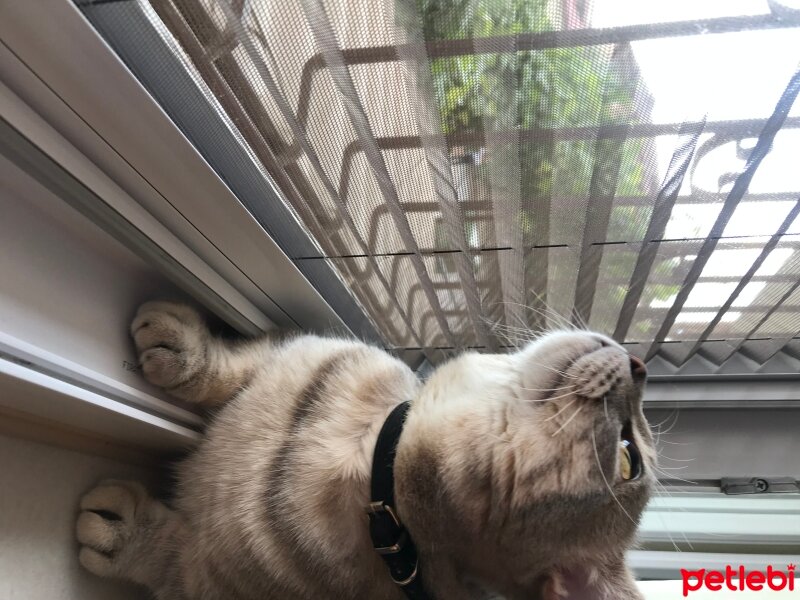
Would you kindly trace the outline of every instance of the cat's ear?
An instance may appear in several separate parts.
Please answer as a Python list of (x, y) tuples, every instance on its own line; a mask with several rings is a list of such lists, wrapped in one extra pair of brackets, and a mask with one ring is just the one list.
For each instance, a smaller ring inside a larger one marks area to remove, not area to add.
[(633, 575), (628, 567), (621, 561), (617, 561), (609, 565), (585, 569), (555, 570), (548, 574), (542, 589), (541, 600), (644, 600), (637, 587)]

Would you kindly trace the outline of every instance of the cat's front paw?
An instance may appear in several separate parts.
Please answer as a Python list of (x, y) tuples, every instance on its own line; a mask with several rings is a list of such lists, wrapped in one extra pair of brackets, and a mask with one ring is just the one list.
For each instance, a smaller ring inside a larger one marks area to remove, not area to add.
[(206, 347), (208, 343), (208, 331), (200, 314), (193, 308), (183, 304), (161, 301), (143, 303), (131, 325), (131, 331), (139, 356), (145, 378), (153, 384), (166, 388), (172, 388), (186, 382), (204, 366), (206, 358)]
[(99, 576), (106, 577), (130, 578), (131, 561), (136, 561), (133, 550), (138, 545), (137, 532), (144, 512), (142, 508), (150, 499), (143, 486), (134, 482), (108, 480), (102, 483), (88, 493), (81, 499), (80, 506), (81, 511), (76, 524), (76, 535), (81, 547), (79, 555), (80, 563), (91, 572)]
[(170, 584), (167, 576), (174, 571), (177, 552), (185, 542), (183, 525), (175, 513), (160, 502), (152, 498), (140, 483), (129, 481), (106, 480), (88, 492), (80, 501), (80, 512), (76, 524), (76, 535), (80, 544), (79, 561), (89, 571), (99, 576), (129, 580), (149, 587), (153, 590)]

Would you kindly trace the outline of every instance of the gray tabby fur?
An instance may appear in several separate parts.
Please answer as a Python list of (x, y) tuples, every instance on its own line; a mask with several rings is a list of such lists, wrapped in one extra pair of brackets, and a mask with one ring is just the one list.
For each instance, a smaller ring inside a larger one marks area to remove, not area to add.
[[(93, 573), (143, 584), (160, 600), (404, 600), (370, 543), (364, 509), (367, 504), (373, 447), (384, 419), (399, 402), (413, 401), (399, 444), (396, 468), (397, 509), (418, 547), (424, 584), (434, 600), (472, 600), (494, 593), (510, 600), (577, 598), (589, 600), (632, 600), (642, 598), (623, 560), (652, 487), (655, 456), (650, 431), (641, 410), (643, 377), (633, 377), (627, 352), (605, 336), (578, 330), (550, 333), (507, 355), (464, 354), (440, 366), (423, 384), (406, 365), (379, 349), (356, 341), (307, 335), (232, 343), (212, 337), (198, 312), (185, 305), (151, 301), (140, 308), (131, 328), (146, 378), (181, 399), (218, 409), (199, 447), (179, 466), (176, 504), (171, 508), (152, 498), (139, 483), (105, 481), (82, 498), (77, 527), (81, 563)], [(629, 419), (646, 468), (637, 481), (622, 481), (618, 475), (620, 429)]]

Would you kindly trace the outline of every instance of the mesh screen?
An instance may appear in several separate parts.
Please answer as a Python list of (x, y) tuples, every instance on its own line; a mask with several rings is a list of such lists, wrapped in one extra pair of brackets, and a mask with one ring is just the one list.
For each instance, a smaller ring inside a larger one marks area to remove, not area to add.
[(582, 323), (637, 347), (650, 358), (659, 353), (678, 365), (703, 349), (719, 363), (749, 340), (770, 340), (759, 352), (773, 355), (800, 332), (798, 235), (800, 231), (800, 104), (794, 101), (799, 88), (800, 12), (778, 1), (648, 2), (609, 0), (381, 0), (357, 3), (332, 0), (154, 0), (139, 4), (254, 157), (277, 183), (289, 208), (316, 244), (313, 253), (283, 246), (298, 266), (324, 260), (346, 284), (390, 349), (422, 352), (434, 363), (465, 347), (502, 351), (530, 331)]

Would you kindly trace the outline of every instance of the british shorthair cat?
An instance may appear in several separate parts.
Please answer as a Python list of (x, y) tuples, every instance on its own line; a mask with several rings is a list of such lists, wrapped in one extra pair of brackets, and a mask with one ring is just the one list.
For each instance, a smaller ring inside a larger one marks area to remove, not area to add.
[(608, 337), (584, 331), (549, 332), (508, 355), (465, 353), (441, 365), (422, 383), (405, 364), (380, 349), (357, 341), (304, 335), (233, 342), (211, 336), (200, 313), (187, 305), (152, 301), (141, 306), (131, 328), (145, 377), (179, 399), (217, 408), (198, 447), (177, 469), (178, 482), (174, 507), (152, 498), (140, 483), (106, 480), (82, 498), (77, 525), (81, 564), (95, 574), (144, 584), (158, 600), (405, 600), (371, 542), (365, 509), (369, 503), (373, 455), (378, 435), (388, 415), (402, 402), (410, 401), (394, 459), (395, 510), (417, 548), (419, 582), (430, 600), (531, 599), (633, 600), (642, 598), (624, 561), (653, 484), (656, 453), (642, 407), (645, 366)]

